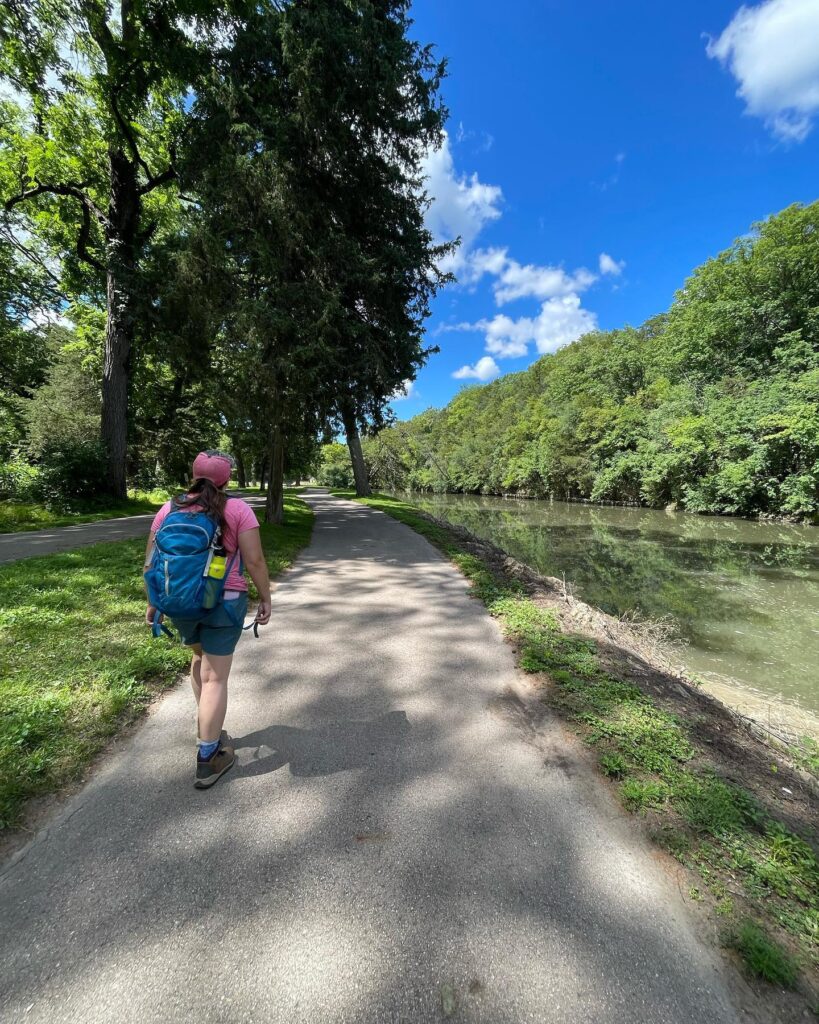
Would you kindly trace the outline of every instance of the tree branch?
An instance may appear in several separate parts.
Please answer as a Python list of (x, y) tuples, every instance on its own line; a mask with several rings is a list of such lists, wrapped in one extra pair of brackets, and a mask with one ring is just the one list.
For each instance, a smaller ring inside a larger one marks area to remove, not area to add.
[(171, 165), (157, 175), (150, 177), (144, 185), (140, 186), (138, 191), (140, 195), (145, 195), (149, 193), (159, 186), (177, 178), (177, 172), (172, 163)]
[(109, 227), (109, 222), (106, 216), (83, 190), (86, 186), (86, 182), (72, 183), (43, 183), (34, 177), (35, 187), (28, 189), (23, 189), (19, 194), (8, 199), (4, 205), (7, 212), (20, 203), (43, 194), (48, 194), (68, 196), (78, 199), (86, 212), (93, 215), (103, 227)]
[[(138, 146), (130, 126), (125, 119), (119, 109), (117, 98), (121, 85), (111, 90), (111, 106), (116, 120), (131, 152), (134, 162), (142, 169), (149, 180), (152, 178), (152, 172), (145, 161), (140, 154)], [(130, 71), (130, 66), (125, 71), (126, 76)]]
[[(119, 109), (117, 97), (123, 86), (118, 86), (111, 91), (111, 106), (116, 120), (125, 139), (133, 160), (142, 170), (148, 180), (137, 189), (140, 196), (146, 195), (161, 185), (176, 178), (177, 174), (174, 165), (176, 158), (175, 150), (171, 148), (171, 162), (167, 168), (158, 174), (154, 174), (141, 154), (139, 150), (138, 144), (131, 127)], [(135, 65), (131, 64), (126, 70), (126, 77)]]
[(26, 260), (39, 267), (50, 281), (56, 295), (65, 302), (69, 301), (63, 292), (60, 279), (51, 269), (39, 254), (22, 243), (8, 226), (4, 224), (0, 226), (0, 234), (10, 246), (18, 250)]
[(36, 187), (22, 190), (19, 195), (11, 197), (4, 205), (8, 212), (20, 203), (40, 195), (47, 194), (68, 196), (77, 199), (81, 203), (82, 221), (77, 239), (76, 251), (79, 258), (98, 271), (104, 273), (106, 269), (105, 265), (94, 257), (88, 249), (91, 233), (91, 218), (92, 214), (104, 229), (110, 225), (108, 219), (84, 191), (85, 183), (41, 183), (35, 177)]
[(91, 219), (89, 209), (84, 204), (82, 207), (82, 223), (77, 241), (77, 253), (78, 257), (99, 272), (106, 273), (106, 266), (88, 252), (88, 243), (90, 239), (91, 225)]
[(103, 13), (98, 9), (97, 5), (85, 1), (80, 3), (80, 10), (88, 24), (90, 34), (102, 53), (110, 70), (114, 50), (116, 46), (116, 41)]

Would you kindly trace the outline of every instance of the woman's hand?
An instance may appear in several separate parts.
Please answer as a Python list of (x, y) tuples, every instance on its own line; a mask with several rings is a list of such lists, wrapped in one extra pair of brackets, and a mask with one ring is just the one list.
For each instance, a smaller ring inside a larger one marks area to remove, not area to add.
[[(153, 626), (157, 610), (156, 607), (149, 604), (146, 611), (145, 621), (148, 625)], [(159, 618), (160, 623), (164, 620), (164, 616), (162, 613)]]
[(255, 621), (261, 625), (267, 624), (269, 622), (271, 614), (271, 601), (269, 597), (268, 599), (259, 600), (255, 618)]

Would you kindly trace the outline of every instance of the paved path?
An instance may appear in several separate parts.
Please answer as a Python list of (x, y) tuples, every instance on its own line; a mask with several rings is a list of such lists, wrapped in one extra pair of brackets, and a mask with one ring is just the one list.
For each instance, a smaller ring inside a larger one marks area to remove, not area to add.
[[(16, 561), (26, 558), (57, 553), (105, 541), (117, 541), (139, 537), (146, 537), (155, 513), (150, 514), (124, 517), (49, 529), (0, 534), (0, 564)], [(255, 507), (264, 505), (264, 497), (242, 495)]]
[(185, 686), (174, 691), (0, 878), (0, 1017), (1, 1021), (232, 1024), (465, 1021), (492, 1024), (736, 1024), (715, 956), (696, 941), (677, 893), (624, 819), (548, 724), (537, 739), (525, 731), (504, 691), (515, 676), (511, 652), (458, 573), (410, 529), (372, 510), (318, 493), (306, 496), (318, 513), (313, 542), (275, 591), (273, 620), (258, 642), (246, 634), (237, 652), (228, 722), (241, 762), (211, 792), (193, 790), (193, 704)]

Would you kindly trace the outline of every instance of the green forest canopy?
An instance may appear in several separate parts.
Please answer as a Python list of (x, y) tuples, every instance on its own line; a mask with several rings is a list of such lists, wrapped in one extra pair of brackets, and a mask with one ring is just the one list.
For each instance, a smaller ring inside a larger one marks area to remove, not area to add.
[(364, 447), (375, 483), (381, 487), (622, 502), (716, 514), (779, 515), (816, 520), (819, 516), (819, 202), (792, 206), (755, 227), (753, 233), (698, 268), (677, 294), (669, 311), (637, 328), (593, 332), (527, 368), (486, 385), (465, 388), (442, 410), (431, 409), (368, 440)]

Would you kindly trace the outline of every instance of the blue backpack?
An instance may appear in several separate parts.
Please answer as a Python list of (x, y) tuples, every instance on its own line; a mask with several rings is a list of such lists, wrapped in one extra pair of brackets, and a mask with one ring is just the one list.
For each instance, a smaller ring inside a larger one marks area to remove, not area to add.
[(174, 503), (156, 535), (150, 564), (144, 575), (150, 603), (158, 610), (153, 626), (154, 635), (158, 636), (162, 630), (170, 635), (170, 631), (158, 621), (160, 613), (172, 618), (197, 618), (205, 613), (204, 601), (206, 584), (216, 588), (215, 601), (212, 588), (209, 594), (209, 606), (214, 606), (221, 601), (223, 588), (238, 553), (234, 553), (221, 580), (209, 579), (208, 572), (216, 548), (220, 545), (221, 535), (219, 526), (204, 511), (198, 512), (176, 507)]

